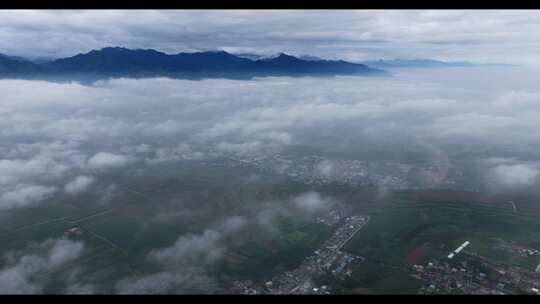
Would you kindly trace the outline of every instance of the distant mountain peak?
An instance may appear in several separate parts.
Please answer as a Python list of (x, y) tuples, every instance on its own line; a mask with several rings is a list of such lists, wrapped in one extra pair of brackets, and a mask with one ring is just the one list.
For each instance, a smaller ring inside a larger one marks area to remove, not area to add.
[(224, 50), (215, 50), (213, 51), (209, 51), (212, 53), (222, 54), (227, 55), (233, 55)]
[(288, 63), (297, 62), (308, 62), (304, 60), (302, 60), (294, 56), (281, 52), (274, 56), (266, 57), (259, 59), (259, 61), (274, 62)]
[(278, 54), (277, 58), (282, 59), (294, 59), (299, 60), (299, 59), (291, 55), (290, 55), (282, 52)]
[(112, 51), (125, 51), (130, 50), (124, 47), (116, 46), (112, 46), (110, 47), (104, 47), (99, 50), (105, 52)]

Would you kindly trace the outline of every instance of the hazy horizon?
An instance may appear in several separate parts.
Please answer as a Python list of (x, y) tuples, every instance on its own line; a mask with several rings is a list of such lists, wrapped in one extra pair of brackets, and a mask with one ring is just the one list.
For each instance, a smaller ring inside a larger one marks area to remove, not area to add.
[(0, 14), (0, 53), (32, 58), (56, 58), (70, 56), (109, 46), (122, 46), (130, 48), (153, 48), (169, 53), (188, 51), (223, 50), (234, 53), (274, 54), (280, 52), (296, 55), (312, 55), (324, 58), (357, 61), (377, 59), (411, 58), (428, 58), (446, 61), (463, 61), (537, 65), (538, 57), (536, 50), (540, 44), (540, 36), (533, 34), (540, 23), (540, 13), (534, 10), (327, 10), (164, 10), (75, 10), (36, 10), (3, 10)]

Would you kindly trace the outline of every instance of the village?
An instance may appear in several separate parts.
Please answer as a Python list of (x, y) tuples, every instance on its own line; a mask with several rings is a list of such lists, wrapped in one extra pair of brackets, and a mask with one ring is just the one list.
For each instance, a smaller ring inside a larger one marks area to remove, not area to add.
[(350, 267), (355, 263), (363, 262), (364, 258), (341, 251), (341, 249), (371, 218), (367, 215), (356, 215), (346, 216), (343, 211), (334, 210), (324, 217), (318, 217), (316, 221), (332, 226), (338, 226), (331, 237), (327, 240), (311, 255), (305, 258), (297, 268), (278, 274), (262, 286), (258, 286), (250, 282), (235, 282), (234, 285), (242, 294), (330, 294), (331, 290), (326, 285), (318, 286), (314, 283), (313, 278), (326, 273), (330, 273), (337, 278), (351, 275), (351, 271)]

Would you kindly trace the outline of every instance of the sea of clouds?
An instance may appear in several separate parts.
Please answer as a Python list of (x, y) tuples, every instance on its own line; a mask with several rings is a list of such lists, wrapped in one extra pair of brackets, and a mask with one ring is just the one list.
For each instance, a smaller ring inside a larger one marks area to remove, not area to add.
[[(0, 102), (0, 210), (30, 206), (61, 190), (69, 194), (80, 193), (93, 184), (95, 174), (141, 161), (148, 163), (184, 159), (198, 160), (214, 155), (258, 156), (285, 151), (290, 147), (354, 149), (370, 146), (381, 146), (392, 149), (394, 144), (429, 147), (449, 155), (457, 151), (479, 151), (487, 148), (491, 149), (490, 159), (507, 160), (500, 163), (488, 162), (495, 169), (490, 176), (501, 176), (501, 184), (508, 185), (535, 182), (538, 169), (534, 155), (539, 146), (540, 130), (540, 91), (531, 85), (515, 90), (504, 81), (510, 77), (520, 77), (519, 71), (478, 70), (456, 69), (447, 73), (447, 79), (423, 74), (417, 78), (400, 75), (390, 78), (345, 77), (325, 78), (268, 78), (245, 81), (216, 79), (197, 81), (166, 79), (113, 79), (86, 86), (75, 83), (55, 83), (42, 81), (0, 80), (0, 89), (3, 93)], [(487, 73), (501, 73), (488, 88), (481, 78)], [(511, 175), (526, 167), (523, 178), (508, 183), (506, 173)], [(510, 157), (515, 163), (507, 164)]]

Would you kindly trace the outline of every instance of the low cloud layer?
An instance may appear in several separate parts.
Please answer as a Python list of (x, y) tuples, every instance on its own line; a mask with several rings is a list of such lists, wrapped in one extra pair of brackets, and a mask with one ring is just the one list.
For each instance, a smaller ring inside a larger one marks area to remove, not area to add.
[(13, 208), (16, 207), (25, 207), (37, 203), (41, 201), (51, 194), (56, 190), (54, 187), (47, 187), (39, 185), (33, 185), (17, 184), (14, 188), (8, 189), (0, 195), (0, 210)]
[[(360, 159), (368, 152), (378, 156), (378, 151), (423, 151), (435, 159), (442, 155), (452, 157), (490, 150), (490, 157), (514, 157), (534, 162), (539, 147), (540, 93), (532, 80), (539, 71), (507, 68), (494, 69), (459, 69), (402, 74), (386, 79), (360, 77), (310, 78), (264, 78), (247, 81), (219, 80), (186, 81), (162, 78), (138, 80), (130, 79), (116, 79), (85, 86), (73, 83), (60, 84), (41, 81), (1, 80), (0, 85), (3, 97), (0, 103), (0, 207), (4, 210), (34, 205), (58, 191), (76, 193), (89, 185), (89, 180), (79, 176), (93, 176), (95, 182), (97, 175), (140, 163), (153, 164), (174, 161), (197, 161), (220, 156), (253, 158), (287, 152), (292, 149), (305, 149), (313, 154), (338, 153), (349, 155), (353, 150)], [(330, 161), (323, 161), (316, 166), (314, 174), (328, 179), (338, 173)], [(523, 81), (509, 83), (507, 79), (519, 78)]]
[(69, 194), (77, 194), (85, 190), (93, 183), (94, 179), (93, 177), (85, 176), (77, 176), (74, 180), (66, 184), (64, 188), (64, 191)]
[(123, 155), (119, 155), (105, 152), (100, 152), (88, 159), (88, 165), (92, 168), (99, 169), (122, 166), (128, 163), (130, 160), (129, 158)]
[(189, 293), (196, 293), (211, 290), (216, 283), (216, 279), (208, 273), (207, 268), (220, 260), (227, 249), (226, 239), (230, 237), (238, 237), (237, 235), (248, 223), (247, 219), (239, 216), (231, 216), (218, 224), (199, 233), (181, 235), (171, 246), (152, 250), (147, 256), (149, 260), (161, 266), (162, 271), (141, 276), (129, 277), (120, 280), (116, 285), (116, 292), (121, 294), (125, 293), (132, 294), (147, 294), (172, 292)]
[(524, 164), (516, 164), (512, 165), (499, 165), (493, 168), (492, 172), (494, 181), (499, 185), (505, 187), (512, 187), (510, 188), (531, 186), (535, 184), (540, 173), (538, 167), (534, 166), (528, 166)]
[(179, 236), (174, 243), (166, 247), (153, 249), (146, 255), (149, 261), (158, 265), (163, 270), (145, 275), (128, 277), (121, 280), (116, 284), (116, 292), (121, 293), (149, 294), (156, 293), (167, 293), (228, 292), (220, 289), (218, 279), (215, 274), (211, 274), (208, 270), (223, 260), (226, 254), (231, 248), (231, 243), (245, 242), (248, 231), (257, 231), (258, 238), (277, 237), (281, 232), (280, 220), (286, 219), (291, 220), (307, 219), (313, 221), (316, 215), (327, 211), (336, 206), (336, 201), (324, 196), (317, 192), (309, 191), (286, 198), (281, 201), (269, 201), (255, 204), (252, 208), (245, 206), (252, 211), (250, 217), (238, 216), (229, 216), (197, 233), (188, 233)]
[(4, 267), (0, 271), (0, 294), (34, 294), (43, 292), (43, 287), (51, 273), (80, 257), (84, 250), (84, 243), (61, 238), (56, 240), (50, 239), (41, 243), (32, 245), (24, 251), (10, 252), (4, 253), (3, 258), (6, 262)]
[(298, 208), (303, 212), (313, 214), (318, 212), (327, 211), (331, 208), (334, 203), (331, 198), (321, 196), (318, 192), (310, 192), (304, 193), (294, 198), (293, 201), (294, 205)]
[(152, 257), (164, 263), (168, 263), (172, 265), (179, 263), (191, 263), (195, 260), (205, 263), (210, 263), (214, 261), (223, 254), (223, 249), (218, 245), (222, 238), (222, 234), (214, 230), (205, 230), (201, 235), (195, 235), (181, 236), (172, 247), (157, 250), (151, 253)]

